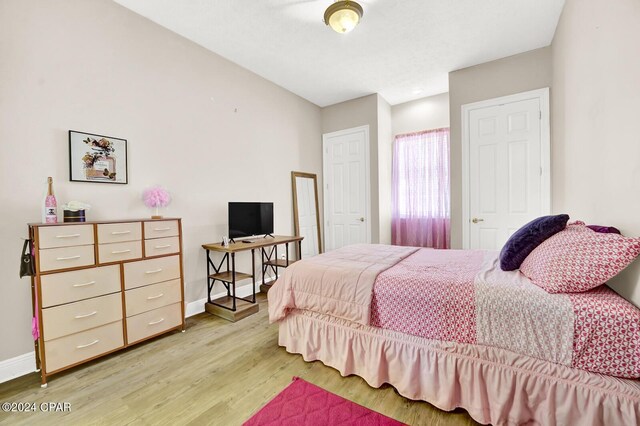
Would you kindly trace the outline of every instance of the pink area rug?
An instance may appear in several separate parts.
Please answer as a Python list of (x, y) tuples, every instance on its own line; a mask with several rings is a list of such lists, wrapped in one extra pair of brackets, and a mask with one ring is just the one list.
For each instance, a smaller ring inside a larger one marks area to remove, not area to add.
[(293, 382), (268, 403), (243, 425), (248, 426), (266, 425), (275, 426), (318, 426), (333, 425), (378, 426), (395, 426), (404, 424), (352, 402), (294, 376)]

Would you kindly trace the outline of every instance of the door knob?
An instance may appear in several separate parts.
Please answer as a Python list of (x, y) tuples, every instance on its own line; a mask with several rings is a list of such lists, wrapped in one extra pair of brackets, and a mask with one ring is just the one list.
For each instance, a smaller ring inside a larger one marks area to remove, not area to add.
[(358, 221), (364, 222), (365, 221), (364, 217), (362, 217), (358, 219), (360, 220)]
[(480, 222), (483, 222), (484, 220), (485, 219), (477, 218), (473, 218), (472, 221), (472, 223), (476, 224)]

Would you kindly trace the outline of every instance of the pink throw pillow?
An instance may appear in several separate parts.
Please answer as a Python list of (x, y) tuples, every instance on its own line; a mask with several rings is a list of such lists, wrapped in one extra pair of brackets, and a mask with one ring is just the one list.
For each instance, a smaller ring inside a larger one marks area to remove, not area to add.
[(629, 238), (613, 233), (606, 234), (594, 232), (585, 226), (584, 222), (575, 222), (570, 224), (562, 231), (547, 239), (529, 254), (520, 267), (521, 272), (535, 284), (550, 293), (573, 293), (586, 291), (603, 284), (627, 267), (640, 253), (640, 238)]

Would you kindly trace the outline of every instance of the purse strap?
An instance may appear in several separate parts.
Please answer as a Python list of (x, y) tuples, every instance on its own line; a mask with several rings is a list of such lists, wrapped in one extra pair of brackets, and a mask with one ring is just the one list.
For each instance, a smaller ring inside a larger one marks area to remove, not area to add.
[(23, 255), (26, 254), (31, 254), (30, 251), (29, 249), (28, 251), (28, 246), (30, 242), (29, 238), (24, 241), (24, 243), (22, 251)]

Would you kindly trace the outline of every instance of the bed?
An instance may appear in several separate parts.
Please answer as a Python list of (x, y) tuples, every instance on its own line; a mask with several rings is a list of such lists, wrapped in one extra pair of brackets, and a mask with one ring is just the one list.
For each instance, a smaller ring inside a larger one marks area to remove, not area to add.
[(270, 321), (279, 323), (279, 344), (289, 352), (301, 354), (306, 361), (319, 360), (346, 375), (357, 374), (375, 388), (387, 382), (406, 398), (426, 401), (446, 411), (462, 407), (477, 421), (484, 424), (579, 424), (640, 425), (640, 310), (603, 285), (581, 293), (549, 294), (517, 271), (505, 272), (498, 267), (498, 253), (467, 250), (441, 250), (379, 245), (357, 245), (343, 248), (295, 263), (288, 268), (268, 293)]

